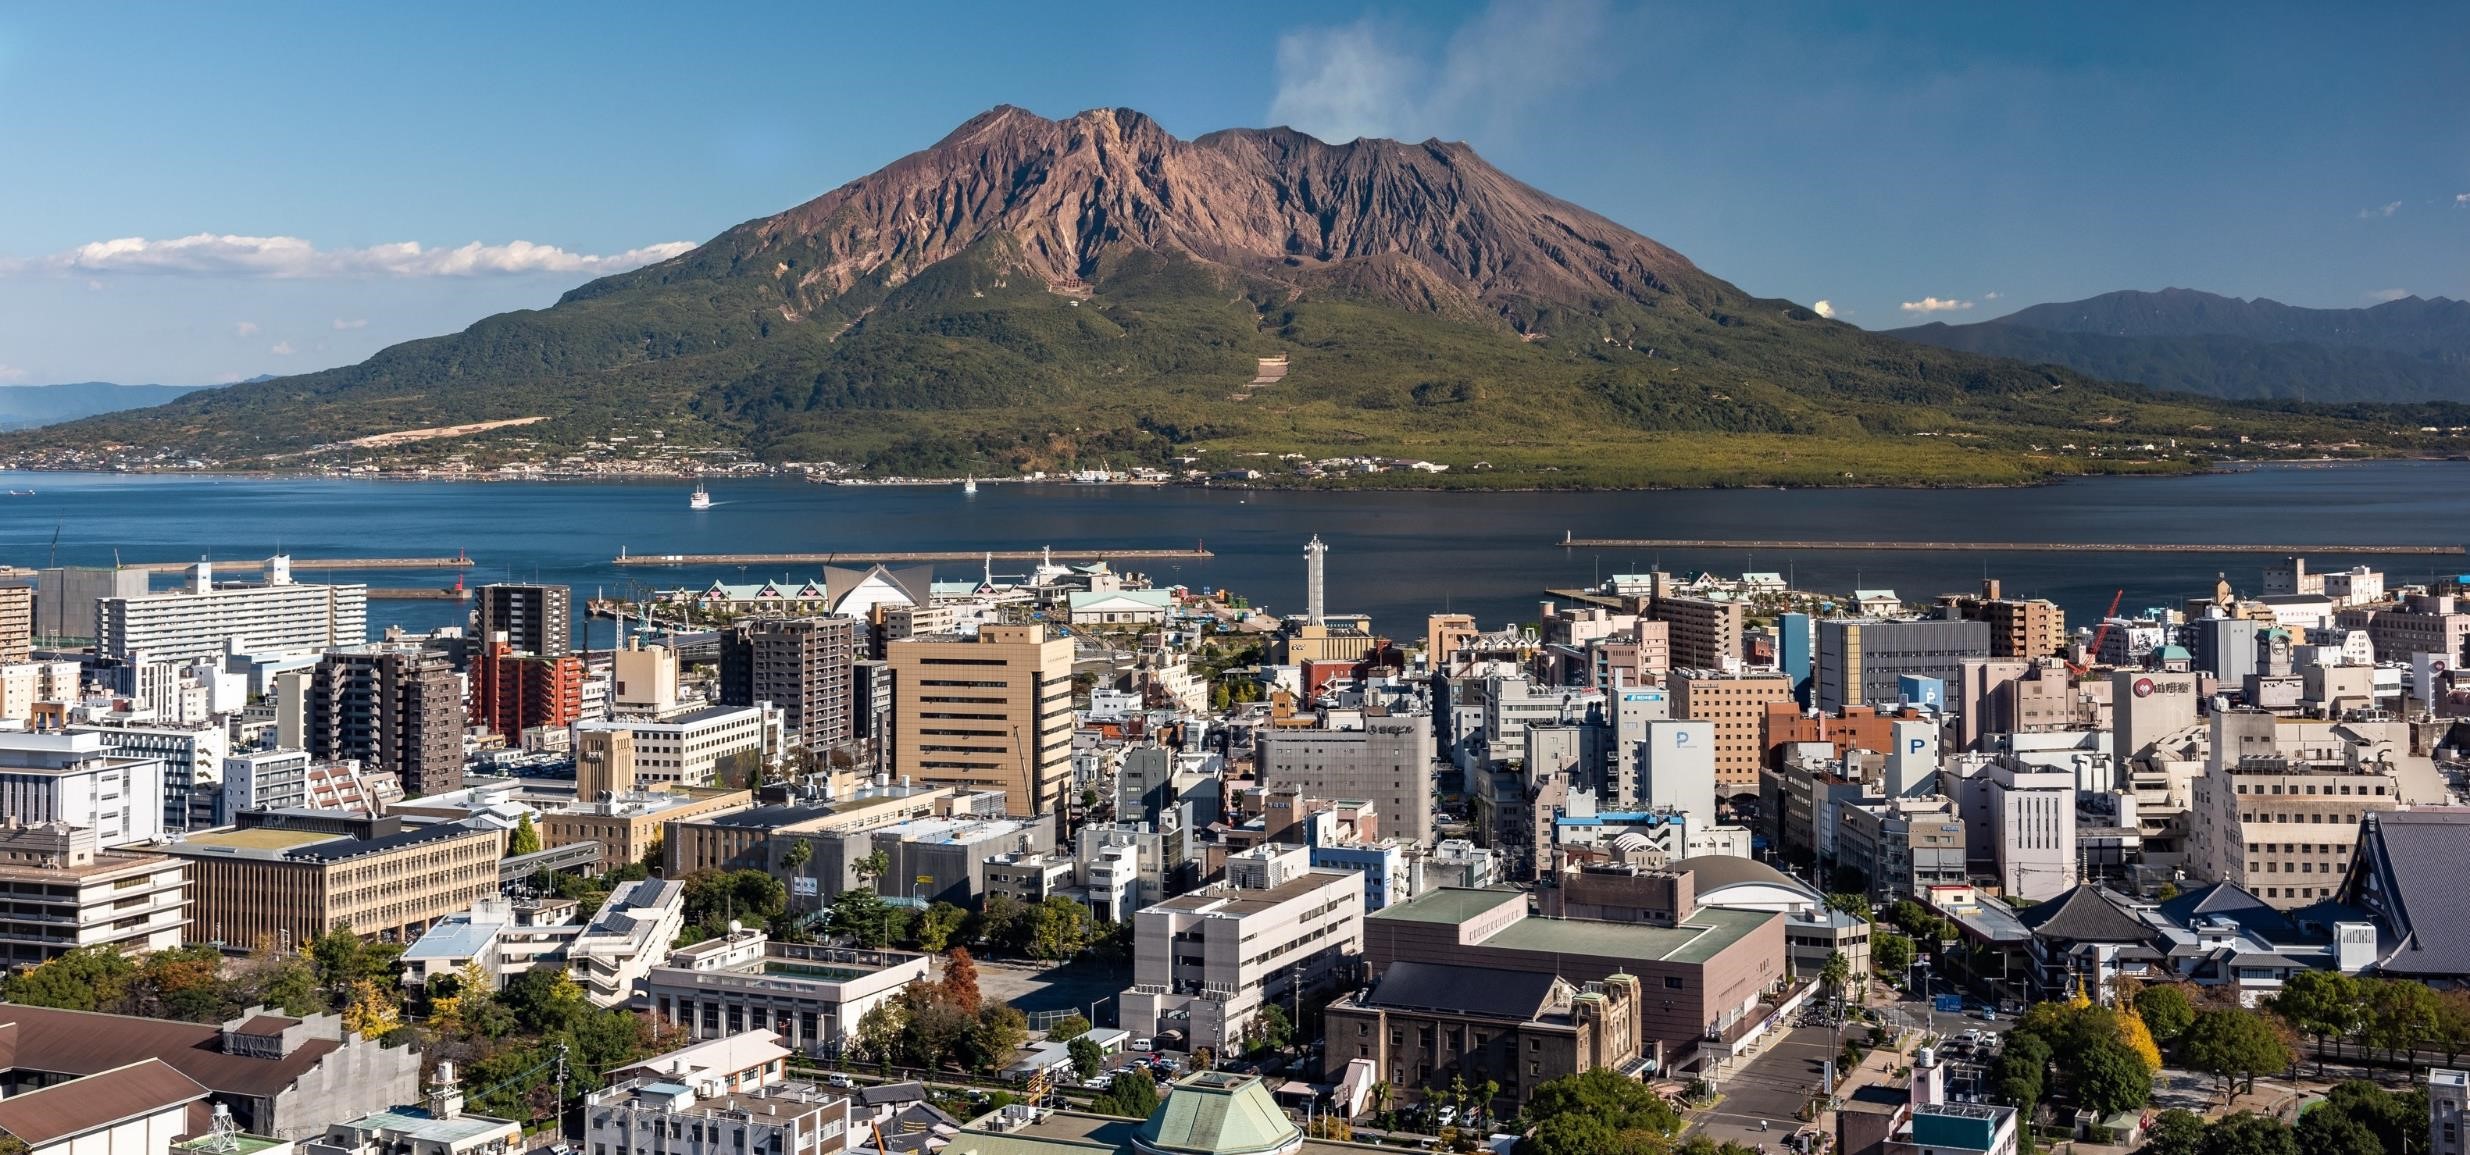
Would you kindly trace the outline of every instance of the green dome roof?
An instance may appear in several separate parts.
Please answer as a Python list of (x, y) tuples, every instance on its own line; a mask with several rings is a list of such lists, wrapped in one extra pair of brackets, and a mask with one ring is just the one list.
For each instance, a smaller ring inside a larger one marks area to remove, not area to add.
[(1134, 1148), (1149, 1155), (1290, 1155), (1301, 1148), (1303, 1137), (1257, 1077), (1216, 1072), (1201, 1072), (1175, 1083), (1171, 1092), (1134, 1134)]

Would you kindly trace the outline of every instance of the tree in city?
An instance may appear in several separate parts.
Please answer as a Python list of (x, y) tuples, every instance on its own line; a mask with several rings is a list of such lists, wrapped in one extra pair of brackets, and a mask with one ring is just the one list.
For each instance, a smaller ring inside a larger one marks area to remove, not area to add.
[(2397, 979), (2377, 979), (2364, 983), (2364, 1020), (2363, 1043), (2386, 1050), (2388, 1058), (2413, 1052), (2435, 1038), (2445, 1008), (2433, 989), (2420, 982)]
[(940, 952), (953, 948), (969, 916), (967, 909), (950, 902), (938, 900), (921, 913), (913, 924), (916, 943), (919, 949), (930, 952)]
[(1031, 909), (1030, 930), (1024, 953), (1033, 958), (1044, 960), (1062, 960), (1074, 957), (1086, 946), (1094, 926), (1087, 907), (1070, 898), (1055, 894)]
[(787, 913), (787, 887), (776, 878), (760, 870), (745, 869), (732, 871), (704, 870), (688, 875), (684, 881), (684, 906), (686, 923), (701, 930), (703, 937), (716, 937), (726, 932), (728, 922), (735, 921), (745, 925), (762, 925)]
[(1030, 915), (1030, 907), (1008, 894), (991, 894), (986, 897), (974, 922), (974, 929), (965, 928), (963, 934), (964, 941), (996, 953), (1020, 953)]
[(974, 959), (966, 948), (955, 947), (946, 955), (945, 972), (940, 984), (943, 998), (967, 1014), (975, 1015), (980, 1012), (984, 1004), (979, 982), (978, 972)]
[(2104, 1118), (2120, 1112), (2140, 1109), (2150, 1101), (2154, 1069), (2125, 1044), (2116, 1040), (2103, 1040), (2085, 1048), (2066, 1069), (2075, 1103)]
[(2277, 1027), (2264, 1015), (2234, 1007), (2222, 1007), (2201, 1012), (2182, 1038), (2179, 1050), (2180, 1060), (2191, 1069), (2214, 1075), (2222, 1084), (2226, 1101), (2240, 1085), (2251, 1092), (2256, 1075), (2286, 1070), (2296, 1061)]
[(1836, 891), (1826, 894), (1825, 903), (1828, 908), (1868, 921), (1872, 919), (1872, 906), (1867, 896), (1861, 893), (1846, 891)]
[(2199, 1155), (2205, 1137), (2206, 1125), (2203, 1117), (2181, 1108), (2173, 1108), (2161, 1111), (2147, 1127), (2144, 1146), (2139, 1149), (2139, 1155)]
[(2199, 1155), (2302, 1155), (2291, 1129), (2276, 1119), (2248, 1112), (2239, 1112), (2216, 1121), (2205, 1130)]
[(1872, 955), (1874, 967), (1880, 975), (1901, 975), (1911, 967), (1917, 956), (1914, 943), (1910, 938), (1891, 932), (1879, 932), (1872, 935)]
[(2372, 1130), (2345, 1113), (2319, 1107), (2302, 1115), (2293, 1129), (2293, 1138), (2301, 1155), (2382, 1155), (2387, 1149)]
[(510, 857), (538, 853), (542, 848), (541, 837), (528, 811), (521, 815), (509, 839), (506, 852)]
[[(2399, 1151), (2424, 1145), (2429, 1120), (2427, 1094), (2423, 1085), (2404, 1091), (2389, 1091), (2367, 1080), (2348, 1080), (2333, 1086), (2323, 1102), (2307, 1112), (2309, 1118), (2319, 1115), (2342, 1116), (2368, 1131), (2380, 1150)], [(2304, 1136), (2300, 1145), (2308, 1147)]]
[(9, 976), (0, 986), (0, 991), (10, 1003), (77, 1011), (114, 1011), (121, 1003), (138, 970), (136, 963), (113, 946), (77, 947), (39, 965)]
[(2346, 1038), (2359, 1031), (2365, 1019), (2365, 995), (2358, 979), (2335, 971), (2310, 969), (2291, 975), (2265, 1005), (2298, 1031), (2311, 1036), (2320, 1071), (2327, 1039)]
[(2002, 1102), (2028, 1115), (2043, 1097), (2047, 1070), (2052, 1050), (2039, 1034), (2020, 1033), (2009, 1037), (1989, 1073), (1993, 1094)]
[(1667, 1150), (1683, 1120), (1658, 1092), (1604, 1068), (1545, 1082), (1536, 1088), (1526, 1110), (1533, 1127), (1516, 1145), (1515, 1155), (1640, 1155)]
[(1028, 1029), (1025, 1013), (1007, 1003), (992, 1003), (982, 1007), (964, 1034), (965, 1062), (970, 1068), (983, 1072), (992, 1072), (1006, 1065), (1027, 1039)]
[(2132, 1006), (2156, 1042), (2163, 1045), (2174, 1044), (2196, 1017), (2196, 1008), (2181, 984), (2171, 983), (2145, 987), (2135, 994)]
[(1851, 982), (1852, 975), (1849, 958), (1844, 952), (1837, 950), (1830, 953), (1817, 976), (1823, 990), (1832, 998), (1840, 1000)]
[(2159, 1073), (2163, 1065), (2163, 1059), (2153, 1034), (2138, 1012), (2130, 1005), (2119, 1010), (2115, 1015), (2122, 1043), (2136, 1055), (2149, 1072)]
[[(781, 854), (780, 862), (783, 869), (794, 878), (799, 876), (812, 859), (813, 849), (809, 840), (800, 838), (790, 841)], [(791, 886), (791, 906), (794, 910), (796, 888)]]
[(1293, 1036), (1293, 1023), (1283, 1007), (1272, 1003), (1263, 1006), (1251, 1027), (1257, 1045), (1256, 1052), (1272, 1052), (1282, 1050), (1291, 1043)]
[(881, 948), (889, 942), (891, 922), (891, 906), (871, 889), (851, 887), (840, 892), (831, 905), (828, 923), (831, 933), (850, 939), (857, 945), (869, 948)]
[(1076, 1013), (1051, 1022), (1046, 1029), (1048, 1039), (1054, 1041), (1068, 1041), (1089, 1033), (1093, 1028), (1093, 1024), (1084, 1016)]
[(1370, 1089), (1370, 1097), (1374, 1112), (1377, 1127), (1384, 1130), (1393, 1129), (1395, 1121), (1391, 1114), (1391, 1102), (1394, 1092), (1392, 1085), (1385, 1080), (1375, 1082)]
[(370, 1040), (380, 1039), (402, 1026), (401, 1013), (393, 997), (373, 980), (363, 978), (351, 983), (342, 1012), (342, 1026), (353, 1033)]
[(879, 888), (879, 881), (889, 873), (891, 867), (889, 855), (886, 851), (878, 849), (852, 862), (852, 869), (862, 885), (872, 888)]
[(1092, 1078), (1105, 1064), (1105, 1050), (1086, 1037), (1073, 1036), (1068, 1041), (1067, 1052), (1076, 1074), (1081, 1079)]
[(1154, 1079), (1142, 1069), (1126, 1068), (1110, 1085), (1107, 1091), (1091, 1099), (1088, 1108), (1092, 1113), (1145, 1120), (1156, 1108), (1159, 1100)]

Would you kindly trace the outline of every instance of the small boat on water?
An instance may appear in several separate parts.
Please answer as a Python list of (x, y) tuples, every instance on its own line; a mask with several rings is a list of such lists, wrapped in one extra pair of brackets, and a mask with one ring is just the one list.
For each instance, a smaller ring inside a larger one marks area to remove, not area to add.
[(713, 503), (711, 497), (702, 483), (698, 483), (690, 497), (690, 509), (697, 510), (705, 510), (711, 508)]
[(965, 495), (974, 495), (979, 491), (973, 475), (966, 478), (962, 490)]

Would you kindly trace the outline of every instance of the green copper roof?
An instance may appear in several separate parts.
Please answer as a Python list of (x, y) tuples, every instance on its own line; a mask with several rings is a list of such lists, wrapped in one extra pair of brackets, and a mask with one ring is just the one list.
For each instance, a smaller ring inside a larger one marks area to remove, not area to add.
[(1135, 1132), (1136, 1149), (1173, 1155), (1267, 1155), (1298, 1150), (1303, 1136), (1274, 1101), (1258, 1077), (1204, 1071), (1176, 1083), (1158, 1109)]

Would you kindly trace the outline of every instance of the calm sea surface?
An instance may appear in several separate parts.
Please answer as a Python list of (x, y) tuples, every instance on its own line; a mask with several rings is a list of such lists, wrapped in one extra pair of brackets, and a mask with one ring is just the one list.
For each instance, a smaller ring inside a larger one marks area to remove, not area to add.
[[(1543, 589), (1643, 569), (1789, 572), (1803, 589), (1891, 588), (1911, 599), (1976, 587), (1986, 571), (2015, 595), (2051, 597), (2077, 622), (2095, 617), (2121, 587), (2127, 609), (2177, 603), (2224, 571), (2239, 588), (2255, 590), (2264, 556), (2171, 554), (1566, 551), (1556, 545), (1566, 529), (1582, 537), (2414, 544), (2470, 541), (2470, 463), (2390, 463), (2324, 468), (2275, 468), (2174, 479), (2090, 479), (2016, 490), (1747, 490), (1574, 494), (1244, 492), (1160, 487), (987, 484), (971, 497), (952, 487), (844, 487), (766, 480), (713, 482), (714, 509), (690, 511), (687, 483), (478, 483), (45, 474), (0, 474), (0, 508), (0, 562), (34, 567), (56, 557), (65, 565), (223, 558), (451, 555), (460, 550), (480, 563), (470, 580), (541, 580), (573, 585), (583, 594), (784, 576), (729, 567), (621, 569), (609, 563), (623, 548), (634, 554), (1143, 547), (1184, 549), (1202, 541), (1215, 558), (1146, 566), (1158, 583), (1232, 588), (1277, 611), (1301, 607), (1303, 542), (1316, 532), (1327, 541), (1330, 608), (1370, 613), (1380, 631), (1418, 635), (1427, 612), (1470, 611), (1487, 625), (1532, 618)], [(372, 624), (426, 628), (460, 618), (453, 602), (385, 601), (371, 605)], [(2470, 559), (2368, 558), (2401, 582), (2470, 568)], [(330, 575), (385, 586), (447, 585), (452, 575), (400, 572)], [(949, 580), (976, 576), (975, 565), (941, 567)], [(2310, 554), (2320, 567), (2348, 563), (2329, 551)]]

